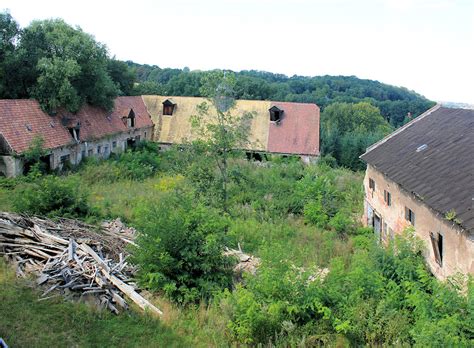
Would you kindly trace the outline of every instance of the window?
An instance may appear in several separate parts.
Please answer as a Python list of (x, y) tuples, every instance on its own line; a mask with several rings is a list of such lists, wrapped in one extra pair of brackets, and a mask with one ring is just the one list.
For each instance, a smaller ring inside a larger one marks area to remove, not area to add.
[(88, 152), (88, 156), (92, 156), (93, 154), (93, 149), (89, 149)]
[(97, 146), (97, 153), (100, 154), (101, 152), (101, 145)]
[(171, 101), (171, 100), (168, 99), (163, 102), (163, 115), (167, 115), (171, 116), (173, 113), (174, 109), (176, 105), (176, 104)]
[(369, 178), (369, 189), (373, 190), (374, 192), (375, 190), (375, 181), (373, 179)]
[(277, 124), (281, 122), (281, 119), (283, 114), (283, 110), (277, 107), (278, 106), (274, 106), (269, 109), (270, 115), (270, 121), (274, 122), (278, 123)]
[(117, 142), (115, 141), (113, 141), (112, 146), (113, 149), (117, 147)]
[(387, 206), (391, 206), (391, 195), (389, 191), (384, 190), (384, 200), (387, 205)]
[(410, 222), (414, 227), (415, 224), (415, 214), (412, 210), (407, 207), (405, 207), (405, 219)]
[(104, 147), (104, 151), (105, 155), (108, 155), (109, 151), (109, 147), (107, 145)]
[(67, 155), (61, 156), (60, 158), (60, 162), (61, 164), (65, 164), (65, 163), (70, 161), (70, 156), (69, 154)]
[(440, 266), (442, 266), (443, 258), (443, 236), (439, 233), (436, 234), (436, 235), (432, 232), (430, 232), (430, 237), (434, 254), (435, 260)]
[(135, 127), (135, 114), (133, 110), (134, 109), (130, 109), (130, 111), (126, 119), (127, 121), (127, 125), (130, 129), (131, 128)]
[(79, 128), (70, 128), (68, 129), (71, 135), (77, 143), (78, 141), (79, 143), (80, 138), (79, 140)]
[(83, 150), (81, 152), (81, 160), (85, 158), (86, 156), (86, 152), (87, 151)]

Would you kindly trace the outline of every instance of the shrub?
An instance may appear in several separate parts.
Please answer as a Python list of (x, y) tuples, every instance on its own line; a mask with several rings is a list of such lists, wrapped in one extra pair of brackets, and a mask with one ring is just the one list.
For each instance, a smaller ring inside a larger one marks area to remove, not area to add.
[(215, 292), (231, 286), (233, 261), (223, 255), (225, 232), (229, 222), (215, 210), (193, 202), (189, 196), (175, 194), (164, 194), (163, 199), (156, 204), (145, 204), (137, 209), (137, 227), (142, 231), (137, 240), (139, 247), (134, 250), (134, 260), (140, 266), (139, 279), (142, 284), (150, 289), (163, 291), (168, 297), (179, 303), (185, 304), (195, 302), (201, 299), (209, 299)]
[(26, 182), (19, 185), (13, 190), (12, 198), (14, 209), (19, 212), (40, 215), (74, 217), (84, 217), (93, 213), (88, 204), (87, 198), (88, 192), (81, 186), (76, 178), (70, 177), (45, 176), (38, 178), (31, 182)]

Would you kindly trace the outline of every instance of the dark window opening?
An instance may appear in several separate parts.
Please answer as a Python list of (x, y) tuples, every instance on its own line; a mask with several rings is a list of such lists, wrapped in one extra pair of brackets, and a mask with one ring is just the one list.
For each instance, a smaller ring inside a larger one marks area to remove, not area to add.
[(443, 258), (443, 236), (439, 233), (436, 234), (436, 235), (432, 232), (430, 232), (430, 237), (434, 254), (435, 258), (435, 261), (441, 266), (442, 266)]
[(163, 102), (163, 115), (172, 115), (176, 104), (174, 103), (168, 99)]
[(84, 159), (86, 156), (86, 151), (84, 150), (82, 150), (81, 155), (81, 159)]
[(101, 152), (101, 146), (99, 146), (101, 145), (97, 146), (97, 153), (100, 154)]
[(410, 222), (414, 227), (415, 224), (415, 213), (410, 209), (406, 207), (405, 208), (405, 219)]
[(127, 125), (130, 129), (131, 128), (135, 127), (135, 114), (133, 110), (134, 109), (131, 109), (127, 118)]
[(247, 160), (252, 161), (250, 160), (261, 162), (263, 161), (263, 157), (261, 153), (253, 152), (248, 151), (247, 153), (246, 151), (246, 156)]
[(70, 161), (70, 156), (69, 154), (67, 155), (61, 156), (60, 158), (60, 162), (61, 164), (65, 164)]
[(112, 144), (112, 148), (116, 148), (117, 147), (117, 143), (115, 140)]
[(80, 130), (77, 128), (68, 128), (69, 131), (71, 135), (77, 143), (78, 141), (79, 143), (80, 137), (79, 139), (79, 134)]
[(374, 192), (375, 190), (375, 181), (373, 179), (369, 178), (369, 189), (373, 190)]
[(88, 152), (88, 156), (92, 156), (93, 154), (93, 149), (89, 149)]
[(278, 123), (281, 121), (283, 114), (283, 110), (275, 106), (274, 106), (269, 109), (270, 115), (270, 121)]
[(391, 193), (388, 191), (384, 190), (384, 202), (388, 205), (386, 206), (391, 206)]

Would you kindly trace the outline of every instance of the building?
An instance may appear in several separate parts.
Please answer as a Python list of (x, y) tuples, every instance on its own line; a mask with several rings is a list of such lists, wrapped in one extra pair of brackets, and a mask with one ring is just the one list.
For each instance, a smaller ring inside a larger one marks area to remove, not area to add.
[(361, 157), (368, 165), (364, 181), (365, 193), (364, 221), (373, 228), (382, 242), (386, 242), (396, 234), (400, 234), (407, 226), (414, 226), (416, 235), (426, 244), (425, 254), (426, 260), (434, 275), (443, 279), (458, 272), (474, 274), (474, 110), (445, 108), (437, 105), (369, 148)]
[[(319, 132), (320, 112), (319, 107), (315, 104), (246, 100), (237, 100), (234, 107), (231, 111), (233, 115), (241, 115), (246, 112), (252, 112), (254, 116), (251, 122), (249, 138), (249, 144), (247, 150), (259, 153), (270, 153), (286, 155), (300, 155), (304, 161), (308, 162), (316, 158), (319, 154)], [(150, 95), (142, 97), (155, 125), (154, 140), (163, 145), (178, 144), (196, 139), (196, 135), (192, 130), (190, 119), (194, 115), (198, 115), (197, 106), (207, 101), (205, 98), (191, 97), (175, 97)], [(212, 115), (213, 106), (209, 103), (210, 109), (208, 113)]]
[(114, 102), (114, 108), (112, 112), (108, 112), (102, 109), (86, 105), (76, 114), (72, 114), (64, 110), (59, 110), (53, 117), (42, 111), (37, 101), (31, 99), (11, 100), (0, 100), (0, 175), (10, 177), (22, 174), (27, 164), (21, 155), (27, 151), (33, 143), (35, 138), (41, 138), (43, 142), (43, 148), (48, 152), (41, 160), (51, 169), (62, 168), (66, 163), (79, 164), (83, 158), (91, 156), (95, 157), (106, 158), (113, 152), (120, 152), (131, 146), (137, 141), (146, 139), (151, 140), (153, 135), (153, 124), (141, 97), (118, 97)]

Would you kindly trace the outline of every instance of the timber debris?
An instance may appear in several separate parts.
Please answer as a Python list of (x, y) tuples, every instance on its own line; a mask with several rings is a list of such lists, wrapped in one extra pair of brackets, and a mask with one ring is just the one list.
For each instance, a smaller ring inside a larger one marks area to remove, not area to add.
[(37, 217), (30, 217), (8, 213), (0, 213), (0, 255), (4, 255), (7, 260), (15, 264), (17, 275), (24, 277), (28, 274), (33, 274), (37, 276), (36, 283), (46, 289), (41, 297), (46, 298), (59, 291), (68, 296), (75, 296), (80, 298), (91, 297), (102, 306), (115, 313), (128, 308), (127, 298), (132, 301), (141, 308), (162, 316), (162, 312), (138, 293), (136, 286), (132, 281), (133, 276), (136, 271), (135, 267), (126, 261), (129, 255), (125, 248), (127, 244), (135, 244), (133, 240), (136, 232), (133, 228), (127, 228), (119, 219), (103, 224), (101, 228), (70, 219), (60, 219), (56, 221)]

